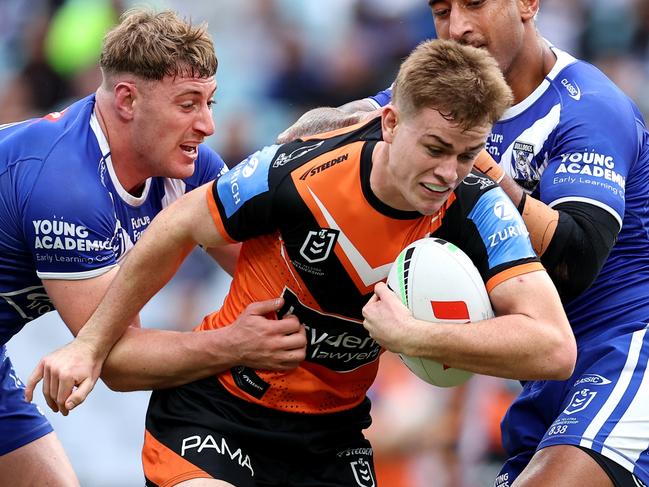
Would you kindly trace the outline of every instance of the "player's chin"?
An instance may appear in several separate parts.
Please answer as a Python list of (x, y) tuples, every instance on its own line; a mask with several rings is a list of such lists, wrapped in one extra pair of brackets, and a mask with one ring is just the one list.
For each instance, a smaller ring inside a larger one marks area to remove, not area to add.
[(416, 210), (423, 215), (429, 216), (433, 215), (439, 211), (445, 202), (449, 198), (437, 198), (433, 200), (428, 199), (421, 202), (416, 206)]
[(171, 169), (166, 176), (167, 177), (178, 179), (184, 179), (190, 177), (194, 174), (195, 168), (195, 161), (190, 161), (184, 160), (182, 161), (176, 161), (171, 165)]

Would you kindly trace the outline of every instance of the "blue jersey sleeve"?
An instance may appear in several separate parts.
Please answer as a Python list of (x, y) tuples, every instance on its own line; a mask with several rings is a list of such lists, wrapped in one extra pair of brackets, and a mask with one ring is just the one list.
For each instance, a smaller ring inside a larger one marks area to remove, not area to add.
[(375, 106), (375, 108), (379, 108), (384, 106), (391, 102), (392, 96), (392, 84), (391, 86), (368, 98)]
[(21, 180), (16, 185), (22, 218), (23, 232), (27, 248), (31, 251), (38, 277), (42, 279), (84, 279), (101, 275), (116, 264), (116, 250), (120, 249), (122, 234), (111, 197), (95, 174), (85, 177), (83, 172), (74, 173), (77, 182), (70, 184), (71, 173), (57, 170), (54, 158), (44, 165), (42, 170), (38, 170), (42, 163), (26, 161), (21, 163), (22, 169)]
[(597, 90), (597, 97), (582, 92), (579, 99), (565, 99), (563, 104), (571, 106), (562, 112), (564, 119), (559, 131), (554, 135), (553, 151), (548, 154), (548, 163), (541, 178), (540, 193), (543, 202), (551, 206), (570, 201), (581, 201), (597, 206), (611, 213), (621, 226), (625, 210), (625, 193), (627, 177), (637, 157), (639, 144), (637, 119), (631, 104), (623, 94), (610, 88)]

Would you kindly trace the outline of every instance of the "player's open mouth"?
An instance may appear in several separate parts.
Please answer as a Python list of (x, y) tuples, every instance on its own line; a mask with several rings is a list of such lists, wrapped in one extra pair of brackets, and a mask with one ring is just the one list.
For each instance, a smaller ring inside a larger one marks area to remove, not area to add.
[(448, 187), (440, 186), (429, 183), (421, 183), (421, 185), (429, 191), (435, 193), (439, 194), (441, 193), (445, 193), (450, 190), (449, 189)]
[(191, 145), (187, 145), (181, 144), (180, 147), (186, 154), (192, 157), (196, 156), (197, 152), (197, 146)]

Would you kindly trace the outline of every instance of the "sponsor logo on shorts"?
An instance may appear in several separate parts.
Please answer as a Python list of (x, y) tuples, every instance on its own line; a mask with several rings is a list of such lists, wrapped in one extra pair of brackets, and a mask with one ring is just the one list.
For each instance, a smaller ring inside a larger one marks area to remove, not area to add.
[(227, 457), (231, 460), (237, 462), (240, 467), (248, 469), (254, 478), (254, 471), (251, 462), (250, 457), (239, 448), (233, 451), (228, 444), (225, 438), (215, 439), (211, 434), (204, 437), (197, 435), (193, 435), (182, 439), (181, 448), (181, 456), (185, 457), (190, 450), (192, 454), (200, 454), (205, 450), (211, 451), (215, 454)]
[(587, 388), (579, 391), (574, 394), (568, 406), (564, 409), (563, 413), (570, 415), (583, 410), (589, 405), (598, 392), (591, 391)]
[(348, 457), (351, 456), (365, 455), (371, 457), (373, 456), (373, 450), (370, 446), (369, 448), (349, 448), (339, 452), (336, 455), (340, 458), (346, 456)]
[(611, 383), (610, 380), (598, 374), (585, 374), (573, 384), (573, 387), (581, 384), (600, 385), (606, 385)]
[(358, 485), (362, 487), (374, 487), (375, 484), (370, 463), (366, 460), (360, 457), (358, 460), (350, 462), (350, 466), (351, 466), (354, 477)]

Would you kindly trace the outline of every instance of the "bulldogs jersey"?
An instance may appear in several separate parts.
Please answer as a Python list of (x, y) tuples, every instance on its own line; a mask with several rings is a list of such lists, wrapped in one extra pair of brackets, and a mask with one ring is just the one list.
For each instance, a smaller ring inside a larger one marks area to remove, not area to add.
[(194, 175), (184, 180), (161, 178), (148, 178), (140, 197), (131, 196), (120, 184), (114, 173), (107, 141), (100, 128), (94, 113), (95, 97), (92, 95), (73, 104), (63, 112), (56, 112), (45, 117), (0, 127), (0, 348), (29, 321), (53, 309), (40, 279), (84, 279), (98, 276), (115, 266), (138, 239), (157, 213), (187, 191), (212, 180), (225, 170), (225, 165), (219, 156), (206, 146), (200, 146)]
[[(553, 47), (558, 61), (540, 86), (526, 99), (509, 109), (495, 126), (488, 140), (487, 150), (503, 169), (531, 195), (552, 207), (568, 202), (584, 202), (606, 210), (617, 220), (621, 228), (617, 241), (597, 279), (588, 290), (564, 307), (578, 341), (582, 342), (604, 333), (628, 333), (649, 320), (649, 211), (646, 203), (649, 192), (649, 139), (644, 122), (635, 105), (598, 69)], [(372, 98), (375, 103), (382, 105), (389, 101), (391, 93), (389, 88)]]
[(296, 369), (288, 372), (268, 372), (240, 367), (219, 375), (220, 381), (229, 392), (246, 400), (280, 410), (311, 413), (328, 413), (350, 409), (362, 401), (376, 374), (380, 348), (363, 327), (361, 309), (371, 296), (376, 283), (385, 279), (392, 263), (403, 248), (416, 239), (432, 235), (453, 242), (470, 256), (482, 275), (488, 290), (510, 277), (542, 268), (533, 251), (523, 222), (510, 200), (494, 182), (476, 173), (469, 174), (435, 216), (423, 216), (417, 212), (399, 211), (384, 204), (373, 194), (369, 183), (373, 151), (380, 138), (380, 119), (308, 140), (268, 147), (251, 156), (217, 181), (208, 197), (208, 204), (218, 230), (227, 241), (244, 241), (233, 284), (221, 310), (205, 319), (200, 329), (220, 328), (232, 322), (249, 303), (282, 295), (286, 303), (278, 314), (293, 313), (306, 328), (308, 342), (305, 361)]

